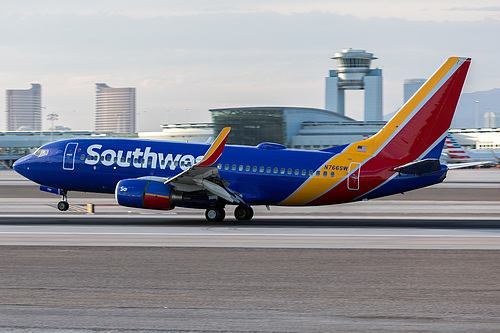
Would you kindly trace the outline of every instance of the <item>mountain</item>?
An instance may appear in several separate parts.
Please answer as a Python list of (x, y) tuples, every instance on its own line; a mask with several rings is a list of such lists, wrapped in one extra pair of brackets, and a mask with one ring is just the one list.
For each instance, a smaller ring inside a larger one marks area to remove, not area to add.
[(476, 109), (478, 112), (478, 127), (484, 127), (484, 114), (487, 112), (493, 112), (500, 116), (500, 88), (497, 88), (486, 91), (480, 91), (462, 94), (458, 104), (454, 119), (452, 123), (452, 128), (476, 128)]

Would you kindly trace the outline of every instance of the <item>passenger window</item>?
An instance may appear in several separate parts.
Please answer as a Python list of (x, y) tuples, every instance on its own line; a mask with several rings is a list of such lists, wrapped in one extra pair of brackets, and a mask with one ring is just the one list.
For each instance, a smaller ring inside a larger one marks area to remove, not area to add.
[(243, 165), (239, 165), (239, 166), (238, 170), (241, 171), (243, 171)]
[(271, 173), (271, 167), (267, 167), (266, 170), (267, 173)]
[(276, 167), (274, 167), (273, 172), (275, 174), (279, 173), (278, 172), (278, 168)]
[(303, 168), (302, 173), (303, 176), (306, 175), (306, 170), (304, 169)]
[(217, 167), (217, 169), (222, 169), (222, 165), (220, 164), (218, 164)]
[(85, 160), (85, 156), (83, 153), (81, 156), (81, 160), (84, 161)]
[(320, 171), (316, 171), (316, 176), (320, 176)]
[(262, 166), (259, 168), (259, 172), (263, 173), (265, 168)]
[(280, 172), (281, 174), (285, 174), (285, 168), (281, 168)]
[(234, 163), (232, 166), (232, 170), (235, 171), (237, 167)]
[(291, 175), (292, 174), (292, 170), (290, 167), (287, 171), (287, 174)]
[(295, 169), (295, 170), (294, 174), (297, 175), (299, 175), (299, 169)]
[(229, 164), (225, 164), (225, 165), (224, 169), (227, 170), (229, 170)]
[(250, 171), (250, 167), (248, 164), (245, 168), (245, 171), (248, 171), (246, 172)]
[(257, 172), (257, 166), (253, 166), (252, 169), (253, 172)]
[(315, 173), (314, 172), (313, 170), (309, 170), (309, 176), (311, 176)]
[(328, 172), (326, 171), (323, 172), (323, 177), (327, 177)]
[(335, 174), (336, 173), (332, 172), (330, 173), (330, 177), (332, 177), (333, 178)]

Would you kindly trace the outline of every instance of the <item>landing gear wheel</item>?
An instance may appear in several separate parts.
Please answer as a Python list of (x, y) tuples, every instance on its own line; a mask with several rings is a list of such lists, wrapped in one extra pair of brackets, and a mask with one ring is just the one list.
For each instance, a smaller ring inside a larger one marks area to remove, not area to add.
[(205, 213), (206, 220), (209, 222), (221, 222), (224, 220), (225, 216), (225, 210), (221, 207), (210, 207), (212, 208), (208, 208)]
[(237, 220), (243, 221), (247, 221), (253, 218), (253, 210), (252, 208), (245, 205), (240, 205), (235, 208), (234, 215)]
[(61, 201), (57, 204), (57, 208), (61, 211), (67, 211), (69, 208), (69, 203), (66, 201)]

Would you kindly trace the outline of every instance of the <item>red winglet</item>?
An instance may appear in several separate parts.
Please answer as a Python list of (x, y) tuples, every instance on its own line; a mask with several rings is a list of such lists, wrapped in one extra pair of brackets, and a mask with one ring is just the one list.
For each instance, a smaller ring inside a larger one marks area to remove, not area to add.
[(206, 167), (211, 166), (217, 162), (222, 153), (224, 149), (227, 138), (232, 127), (224, 127), (214, 142), (206, 153), (203, 158), (196, 166), (202, 167)]

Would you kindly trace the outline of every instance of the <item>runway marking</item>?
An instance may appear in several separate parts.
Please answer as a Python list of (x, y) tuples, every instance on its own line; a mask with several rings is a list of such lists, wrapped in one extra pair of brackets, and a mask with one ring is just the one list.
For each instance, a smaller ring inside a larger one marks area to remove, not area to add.
[(214, 236), (227, 238), (234, 237), (264, 237), (268, 238), (273, 237), (287, 237), (294, 238), (311, 237), (324, 238), (341, 237), (364, 238), (391, 237), (414, 238), (414, 237), (437, 238), (500, 238), (500, 235), (487, 234), (483, 235), (457, 234), (455, 235), (437, 234), (438, 235), (418, 234), (411, 235), (407, 234), (375, 234), (371, 235), (355, 234), (315, 234), (311, 233), (299, 234), (292, 234), (278, 233), (274, 234), (254, 233), (227, 233), (223, 234), (219, 233), (165, 233), (151, 232), (147, 233), (127, 232), (45, 232), (29, 232), (15, 231), (11, 232), (7, 231), (4, 232), (0, 231), (0, 235), (73, 235), (99, 235), (103, 236), (110, 235), (159, 236), (172, 236), (176, 237), (193, 236), (199, 236), (203, 237)]
[[(68, 210), (68, 211), (75, 212), (83, 212), (87, 213), (87, 208), (80, 207), (79, 205), (74, 205), (70, 204)], [(57, 210), (58, 210), (57, 205), (58, 204), (47, 204), (47, 206), (48, 206)]]

